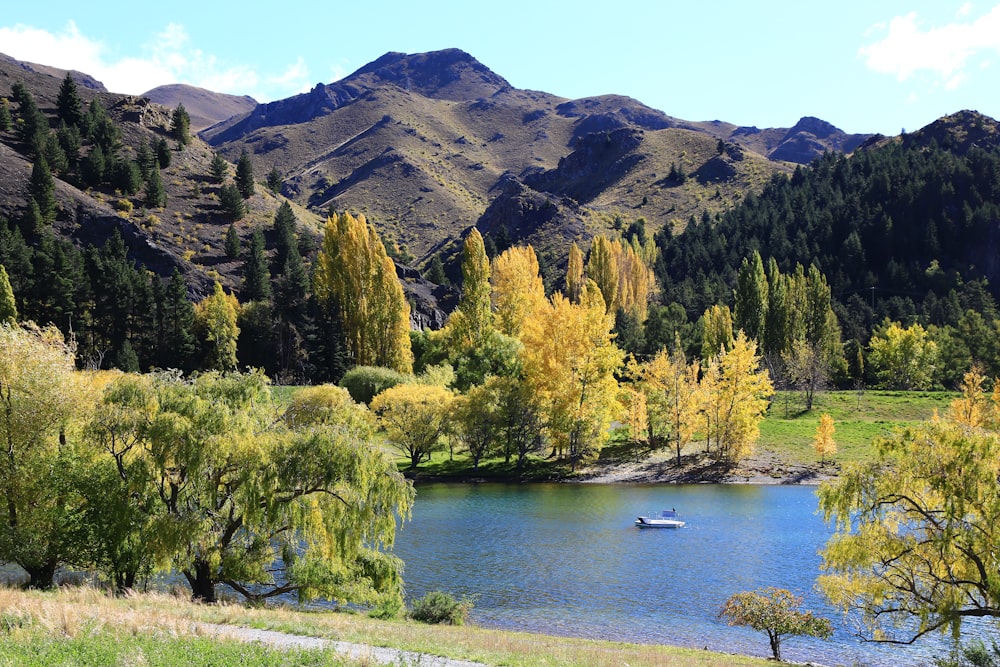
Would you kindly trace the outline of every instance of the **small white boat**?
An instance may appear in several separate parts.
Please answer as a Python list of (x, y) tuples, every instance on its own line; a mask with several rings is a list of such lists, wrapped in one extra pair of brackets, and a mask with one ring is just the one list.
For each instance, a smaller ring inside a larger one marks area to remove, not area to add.
[(685, 522), (679, 519), (676, 510), (662, 510), (659, 516), (639, 516), (635, 522), (635, 526), (642, 528), (679, 528), (684, 526)]

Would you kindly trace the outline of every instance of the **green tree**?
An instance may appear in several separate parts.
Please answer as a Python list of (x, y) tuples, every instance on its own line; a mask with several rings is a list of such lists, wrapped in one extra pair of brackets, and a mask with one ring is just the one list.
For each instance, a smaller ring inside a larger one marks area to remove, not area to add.
[(60, 86), (56, 102), (57, 113), (59, 118), (69, 126), (79, 125), (83, 116), (83, 104), (80, 98), (75, 81), (70, 73), (67, 72)]
[(0, 559), (19, 565), (29, 574), (29, 587), (50, 588), (57, 566), (76, 560), (80, 545), (73, 535), (73, 511), (77, 503), (70, 481), (79, 456), (69, 438), (71, 420), (83, 410), (86, 396), (75, 373), (75, 351), (65, 343), (58, 329), (0, 324), (0, 432), (5, 454), (0, 459), (0, 500), (4, 529), (0, 534)]
[(226, 178), (229, 172), (229, 163), (218, 153), (214, 153), (209, 166), (209, 174), (215, 182), (221, 184)]
[(251, 236), (251, 243), (244, 261), (243, 274), (242, 294), (244, 301), (269, 301), (271, 296), (271, 283), (266, 254), (264, 236), (262, 231), (258, 226)]
[(166, 206), (167, 202), (167, 195), (161, 179), (160, 172), (158, 167), (154, 167), (150, 172), (146, 182), (144, 201), (149, 208), (162, 208)]
[(748, 259), (744, 258), (738, 273), (734, 298), (733, 324), (735, 329), (742, 329), (750, 339), (762, 344), (765, 339), (765, 329), (768, 306), (768, 284), (760, 254), (755, 250)]
[(55, 182), (44, 156), (39, 156), (34, 162), (29, 183), (29, 195), (38, 205), (42, 218), (43, 223), (48, 225), (56, 220), (57, 204), (55, 196)]
[(15, 297), (7, 272), (3, 264), (0, 264), (0, 324), (16, 325), (18, 315)]
[(165, 169), (170, 166), (172, 159), (172, 152), (165, 138), (161, 137), (155, 141), (154, 153), (160, 169)]
[(281, 172), (274, 165), (267, 175), (265, 183), (269, 190), (274, 194), (279, 194), (282, 186), (282, 179)]
[(189, 144), (191, 140), (190, 131), (190, 117), (183, 104), (179, 103), (172, 113), (170, 131), (173, 138), (177, 141), (180, 146), (185, 146)]
[(354, 217), (347, 212), (329, 217), (325, 227), (323, 244), (317, 256), (313, 290), (319, 301), (329, 306), (335, 303), (339, 311), (348, 347), (358, 365), (385, 366), (408, 374), (412, 369), (413, 359), (410, 344), (410, 309), (396, 274), (394, 263), (389, 259), (374, 227), (362, 216)]
[(835, 607), (860, 611), (869, 638), (882, 642), (910, 643), (932, 632), (950, 632), (956, 638), (964, 618), (1000, 618), (1000, 592), (995, 582), (1000, 567), (1000, 439), (994, 425), (975, 427), (950, 419), (938, 419), (896, 431), (894, 435), (876, 441), (876, 460), (846, 469), (836, 480), (822, 484), (819, 491), (820, 509), (837, 530), (821, 553), (823, 560), (820, 587)]
[(194, 307), (188, 297), (188, 286), (176, 266), (168, 282), (163, 304), (160, 310), (159, 367), (166, 369), (172, 368), (188, 371), (193, 369), (197, 348), (197, 344), (194, 331), (195, 327)]
[(784, 636), (811, 636), (827, 639), (834, 633), (830, 620), (815, 615), (811, 612), (799, 611), (802, 599), (783, 589), (769, 587), (757, 591), (738, 593), (728, 599), (719, 614), (720, 618), (725, 618), (730, 626), (744, 626), (767, 633), (774, 660), (781, 662), (781, 641)]
[(241, 196), (245, 199), (249, 199), (255, 193), (255, 186), (253, 172), (253, 166), (247, 151), (243, 149), (236, 165), (235, 184)]
[(205, 356), (205, 368), (226, 371), (235, 369), (237, 365), (237, 344), (240, 332), (238, 322), (239, 304), (234, 296), (225, 292), (217, 280), (213, 288), (213, 293), (196, 304), (194, 312), (196, 329), (200, 335)]
[(246, 214), (246, 205), (236, 185), (232, 184), (227, 184), (219, 188), (218, 196), (222, 210), (231, 221), (237, 221), (243, 218)]
[(482, 236), (477, 229), (473, 228), (466, 237), (463, 245), (462, 266), (462, 293), (458, 306), (449, 319), (447, 327), (451, 344), (457, 351), (478, 347), (493, 327), (493, 319), (491, 307), (490, 262), (485, 250)]
[(5, 132), (9, 131), (11, 129), (12, 121), (9, 104), (7, 98), (2, 98), (0, 101), (0, 131)]
[(241, 253), (241, 243), (239, 235), (234, 224), (231, 223), (228, 227), (225, 235), (224, 246), (226, 257), (230, 259), (237, 259)]

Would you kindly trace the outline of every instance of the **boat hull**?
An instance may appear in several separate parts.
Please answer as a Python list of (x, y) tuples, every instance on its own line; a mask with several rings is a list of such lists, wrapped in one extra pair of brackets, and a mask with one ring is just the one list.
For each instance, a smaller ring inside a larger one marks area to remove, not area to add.
[(640, 528), (680, 528), (686, 525), (684, 521), (669, 519), (660, 519), (640, 518), (635, 521), (635, 525)]

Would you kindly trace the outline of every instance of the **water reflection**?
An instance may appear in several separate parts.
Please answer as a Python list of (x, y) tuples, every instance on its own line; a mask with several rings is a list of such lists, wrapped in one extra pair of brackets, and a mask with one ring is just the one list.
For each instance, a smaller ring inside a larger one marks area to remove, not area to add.
[[(412, 599), (434, 589), (477, 597), (471, 620), (483, 626), (637, 642), (672, 644), (768, 655), (766, 636), (743, 628), (731, 628), (717, 618), (718, 611), (731, 593), (768, 586), (784, 587), (805, 598), (804, 606), (836, 620), (838, 627), (832, 642), (790, 637), (782, 648), (785, 659), (830, 664), (910, 665), (927, 663), (928, 647), (891, 648), (860, 643), (814, 588), (820, 560), (818, 553), (830, 532), (817, 513), (815, 490), (809, 487), (732, 485), (606, 485), (544, 484), (536, 485), (420, 485), (412, 520), (398, 533), (396, 552), (406, 563), (407, 596)], [(632, 525), (636, 516), (675, 506), (688, 526), (677, 530), (639, 530)]]

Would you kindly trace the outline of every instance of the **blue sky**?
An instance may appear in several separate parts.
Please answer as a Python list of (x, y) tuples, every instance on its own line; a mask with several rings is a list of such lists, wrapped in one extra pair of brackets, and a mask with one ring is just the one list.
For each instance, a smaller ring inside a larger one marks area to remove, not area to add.
[(896, 133), (915, 130), (946, 114), (970, 108), (1000, 119), (1000, 1), (958, 2), (927, 0), (824, 3), (778, 0), (694, 2), (635, 0), (629, 2), (513, 0), (491, 3), (438, 0), (305, 3), (197, 2), (135, 3), (124, 13), (120, 3), (49, 0), (42, 3), (8, 3), (0, 17), (0, 52), (24, 60), (89, 72), (115, 92), (140, 93), (159, 84), (181, 82), (269, 102), (339, 79), (388, 51), (418, 53), (457, 46), (515, 85), (571, 98), (610, 93), (624, 94), (685, 120), (719, 120), (761, 127), (789, 127), (803, 116), (817, 116), (849, 132)]

